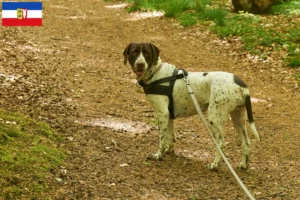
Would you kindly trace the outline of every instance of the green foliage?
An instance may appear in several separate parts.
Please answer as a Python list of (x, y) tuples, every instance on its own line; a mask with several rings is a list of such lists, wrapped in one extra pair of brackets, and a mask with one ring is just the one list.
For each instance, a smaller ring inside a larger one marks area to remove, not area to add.
[(212, 5), (211, 0), (195, 0), (195, 3), (193, 7), (196, 12), (200, 12), (205, 10), (206, 7), (211, 5), (211, 3)]
[(202, 22), (205, 21), (211, 21), (215, 23), (210, 28), (212, 32), (219, 35), (224, 38), (226, 37), (239, 36), (244, 44), (244, 48), (252, 53), (258, 54), (262, 57), (266, 57), (266, 53), (261, 50), (261, 47), (270, 47), (276, 49), (282, 49), (282, 45), (288, 45), (288, 57), (286, 60), (289, 66), (295, 67), (299, 67), (300, 63), (299, 59), (300, 55), (300, 35), (299, 22), (291, 16), (300, 16), (300, 1), (294, 0), (289, 0), (286, 2), (277, 4), (272, 7), (271, 13), (276, 14), (285, 14), (287, 23), (279, 23), (278, 25), (285, 27), (284, 30), (277, 27), (277, 24), (268, 24), (268, 22), (260, 16), (247, 13), (232, 14), (227, 11), (222, 4), (217, 5), (213, 5), (211, 0), (133, 0), (129, 0), (131, 4), (130, 10), (160, 10), (165, 12), (165, 16), (170, 17), (177, 17), (182, 26), (190, 26), (196, 24), (198, 20)]
[(298, 56), (289, 57), (287, 60), (289, 66), (292, 67), (300, 67), (300, 55), (296, 55)]
[(299, 45), (291, 44), (288, 46), (288, 50), (287, 48), (289, 56), (295, 56), (299, 55), (300, 51), (300, 49)]
[(168, 0), (170, 1), (165, 1), (167, 2), (163, 4), (163, 7), (162, 7), (165, 12), (165, 16), (168, 17), (174, 17), (187, 10), (190, 8), (189, 1), (187, 0)]
[(286, 60), (289, 66), (294, 67), (300, 67), (300, 30), (299, 28), (296, 28), (288, 30), (287, 35), (287, 41), (288, 47), (287, 52), (288, 50), (288, 56), (289, 56)]
[(62, 165), (65, 154), (56, 146), (60, 139), (47, 123), (33, 120), (20, 114), (7, 112), (0, 110), (0, 183), (0, 192), (1, 190), (0, 199), (16, 199), (25, 198), (27, 194), (29, 197), (38, 196), (42, 193), (46, 192), (48, 188), (47, 180), (50, 176), (50, 172)]
[(129, 2), (130, 4), (129, 8), (127, 8), (127, 11), (130, 12), (141, 10), (143, 11), (144, 10), (160, 10), (160, 5), (161, 3), (157, 0), (128, 0), (128, 4)]
[(280, 14), (293, 14), (300, 15), (300, 1), (296, 0), (289, 0), (285, 2), (283, 1), (277, 4), (272, 6), (269, 12), (271, 14), (279, 15)]
[[(132, 4), (127, 10), (130, 12), (138, 10), (161, 10), (165, 12), (165, 17), (179, 17), (180, 23), (184, 26), (188, 26), (196, 24), (196, 19), (204, 20), (208, 20), (215, 21), (216, 23), (221, 25), (224, 24), (224, 20), (227, 13), (224, 9), (212, 8), (210, 7), (211, 3), (212, 5), (211, 0), (192, 0), (194, 1), (186, 0), (129, 0), (128, 2)], [(190, 11), (186, 14), (185, 11)]]
[(250, 34), (252, 34), (254, 30), (254, 27), (250, 25), (253, 24), (257, 24), (260, 22), (260, 18), (253, 17), (249, 15), (232, 15), (226, 19), (226, 24), (225, 22), (224, 26), (216, 26), (212, 28), (213, 32), (217, 33), (218, 34), (222, 37), (231, 36), (240, 36)]
[(131, 3), (131, 6), (128, 8), (127, 9), (128, 12), (133, 12), (139, 10), (145, 9), (146, 10), (153, 10), (146, 7), (144, 1), (146, 0), (128, 0), (129, 3)]
[[(267, 41), (267, 37), (268, 37), (266, 32), (262, 27), (258, 26), (259, 22), (260, 22), (260, 18), (253, 17), (248, 15), (233, 15), (229, 17), (228, 17), (225, 22), (222, 26), (219, 25), (211, 27), (212, 32), (216, 33), (222, 37), (240, 36), (243, 42), (244, 42), (244, 46), (247, 50), (252, 51), (255, 49), (256, 45), (259, 45), (259, 43), (270, 43), (270, 41)], [(256, 26), (252, 26), (254, 23)]]
[(296, 28), (288, 30), (288, 39), (291, 41), (295, 43), (300, 44), (300, 27)]
[(287, 62), (289, 66), (295, 67), (300, 66), (300, 48), (299, 44), (300, 38), (300, 28), (295, 28), (284, 31), (278, 31), (276, 25), (270, 26), (266, 28), (265, 24), (263, 22), (259, 16), (249, 14), (245, 13), (246, 14), (232, 15), (226, 18), (225, 22), (222, 26), (218, 25), (211, 27), (211, 31), (223, 37), (240, 36), (244, 45), (244, 48), (252, 53), (260, 54), (263, 56), (262, 52), (256, 48), (259, 46), (268, 47), (276, 46), (280, 48), (282, 45), (287, 44), (288, 46), (288, 55)]
[(188, 13), (181, 15), (179, 18), (180, 24), (185, 27), (185, 26), (189, 26), (193, 25), (197, 23), (197, 21), (194, 15), (190, 13)]
[(264, 46), (269, 47), (273, 45), (271, 44), (278, 43), (278, 44), (282, 43), (282, 39), (276, 32), (272, 31), (266, 31), (264, 28), (260, 27), (253, 27), (253, 32), (251, 33), (252, 32), (247, 33), (249, 34), (241, 35), (242, 40), (244, 43), (244, 45), (245, 49), (251, 52), (255, 52), (253, 50), (258, 46)]
[(225, 17), (227, 16), (228, 12), (222, 9), (214, 8), (207, 8), (199, 12), (197, 12), (197, 15), (198, 19), (202, 20), (207, 20), (214, 21), (216, 24), (217, 25), (221, 26), (224, 25), (225, 21)]

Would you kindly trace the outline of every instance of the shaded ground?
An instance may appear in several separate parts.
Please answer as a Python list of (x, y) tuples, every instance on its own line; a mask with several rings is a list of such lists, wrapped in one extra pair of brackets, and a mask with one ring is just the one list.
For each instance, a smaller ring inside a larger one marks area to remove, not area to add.
[[(213, 160), (214, 148), (203, 126), (197, 116), (186, 119), (176, 119), (176, 131), (179, 138), (175, 146), (176, 156), (167, 158), (161, 162), (145, 161), (146, 156), (156, 150), (158, 141), (157, 130), (151, 106), (146, 102), (143, 94), (136, 91), (135, 78), (129, 66), (123, 66), (122, 51), (128, 43), (136, 41), (151, 41), (161, 49), (161, 56), (163, 60), (191, 71), (228, 71), (237, 74), (247, 82), (253, 97), (261, 100), (253, 105), (257, 128), (262, 136), (262, 142), (256, 141), (251, 133), (252, 149), (250, 169), (246, 171), (237, 171), (240, 177), (258, 199), (300, 199), (300, 161), (299, 154), (300, 132), (300, 112), (299, 101), (300, 93), (293, 75), (300, 70), (287, 68), (281, 61), (274, 58), (264, 62), (258, 61), (237, 48), (237, 44), (219, 40), (208, 32), (207, 28), (200, 25), (183, 29), (173, 19), (155, 18), (136, 20), (123, 10), (104, 7), (111, 4), (97, 0), (91, 1), (70, 0), (64, 1), (44, 1), (43, 27), (1, 28), (1, 46), (0, 57), (2, 78), (0, 106), (12, 110), (18, 110), (34, 117), (47, 121), (66, 138), (60, 145), (66, 149), (68, 155), (65, 174), (54, 172), (54, 177), (61, 176), (62, 182), (50, 180), (53, 191), (42, 195), (41, 200), (50, 197), (54, 199), (165, 199), (171, 200), (190, 199), (247, 199), (223, 163), (218, 172), (210, 172), (205, 166)], [(242, 155), (239, 139), (233, 132), (232, 126), (228, 121), (224, 128), (225, 140), (227, 145), (224, 150), (231, 163), (236, 167)], [(8, 75), (16, 76), (15, 80), (10, 80)]]

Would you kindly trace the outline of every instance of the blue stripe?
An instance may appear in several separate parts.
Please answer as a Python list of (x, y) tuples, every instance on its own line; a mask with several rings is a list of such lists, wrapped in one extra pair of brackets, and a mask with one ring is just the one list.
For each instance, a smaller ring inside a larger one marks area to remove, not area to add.
[(18, 8), (25, 8), (29, 10), (42, 10), (42, 2), (2, 2), (2, 10), (16, 10)]

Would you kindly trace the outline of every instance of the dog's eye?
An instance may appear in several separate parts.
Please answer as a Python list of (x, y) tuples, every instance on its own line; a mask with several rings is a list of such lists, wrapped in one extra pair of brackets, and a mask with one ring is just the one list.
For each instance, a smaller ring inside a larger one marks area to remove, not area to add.
[(133, 51), (132, 50), (131, 55), (136, 56), (137, 55), (137, 51)]
[(149, 52), (145, 51), (144, 53), (143, 51), (144, 56), (148, 57), (149, 56)]
[(136, 49), (132, 51), (131, 54), (133, 56), (134, 56), (138, 55), (139, 51), (140, 50)]

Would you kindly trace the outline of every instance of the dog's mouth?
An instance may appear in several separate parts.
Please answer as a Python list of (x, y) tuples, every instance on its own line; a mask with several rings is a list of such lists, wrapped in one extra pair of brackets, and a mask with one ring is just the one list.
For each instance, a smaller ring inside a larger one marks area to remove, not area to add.
[(145, 72), (146, 71), (135, 71), (135, 74), (139, 77), (143, 76)]

